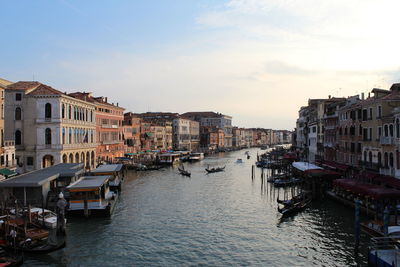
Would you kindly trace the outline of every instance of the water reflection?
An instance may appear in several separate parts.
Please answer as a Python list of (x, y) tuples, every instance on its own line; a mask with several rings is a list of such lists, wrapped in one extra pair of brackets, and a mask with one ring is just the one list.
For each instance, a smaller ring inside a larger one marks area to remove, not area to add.
[[(229, 265), (250, 266), (352, 266), (356, 265), (353, 254), (353, 211), (328, 201), (317, 203), (294, 216), (283, 219), (277, 211), (276, 198), (293, 193), (285, 189), (275, 190), (271, 184), (261, 182), (261, 171), (256, 168), (255, 178), (251, 180), (251, 167), (254, 163), (258, 149), (249, 149), (251, 156), (250, 160), (245, 159), (244, 151), (216, 154), (200, 162), (183, 164), (192, 174), (191, 178), (181, 176), (175, 168), (167, 168), (159, 171), (139, 172), (130, 172), (125, 182), (122, 194), (114, 214), (110, 219), (70, 220), (67, 226), (68, 238), (67, 247), (61, 251), (41, 257), (29, 257), (25, 266), (168, 266), (187, 265), (224, 266)], [(226, 171), (207, 175), (205, 170), (207, 166), (226, 166)], [(244, 163), (236, 163), (237, 158), (243, 158)], [(365, 247), (365, 237), (361, 243)]]

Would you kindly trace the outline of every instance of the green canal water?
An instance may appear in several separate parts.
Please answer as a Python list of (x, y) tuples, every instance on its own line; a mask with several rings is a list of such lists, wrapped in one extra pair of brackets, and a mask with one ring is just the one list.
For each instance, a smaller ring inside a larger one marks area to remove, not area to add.
[[(247, 160), (244, 154), (245, 150), (214, 155), (196, 163), (185, 163), (185, 167), (193, 173), (191, 178), (180, 176), (176, 168), (167, 168), (159, 171), (141, 172), (129, 172), (124, 184), (122, 195), (111, 218), (105, 218), (69, 220), (67, 227), (68, 240), (66, 249), (41, 256), (26, 256), (25, 266), (218, 266), (366, 266), (366, 249), (368, 238), (362, 235), (361, 241), (360, 258), (356, 260), (354, 254), (354, 211), (328, 200), (321, 201), (292, 217), (282, 219), (277, 210), (276, 200), (278, 193), (283, 197), (283, 189), (277, 190), (267, 183), (266, 187), (261, 186), (260, 169), (256, 169), (255, 180), (251, 180), (251, 167), (255, 162), (257, 153), (263, 153), (258, 149), (250, 149), (251, 159)], [(207, 165), (214, 166), (226, 165), (226, 171), (207, 175), (204, 170)], [(242, 158), (244, 163), (236, 163), (237, 158)]]

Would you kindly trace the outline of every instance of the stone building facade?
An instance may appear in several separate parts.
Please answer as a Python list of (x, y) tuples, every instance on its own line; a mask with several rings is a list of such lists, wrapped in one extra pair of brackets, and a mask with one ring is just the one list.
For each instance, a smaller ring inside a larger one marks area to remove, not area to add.
[(19, 172), (25, 172), (48, 167), (55, 164), (62, 163), (84, 163), (86, 169), (94, 168), (96, 165), (96, 136), (95, 105), (85, 101), (71, 97), (51, 87), (38, 82), (18, 82), (7, 86), (5, 96), (5, 137), (7, 140), (14, 139), (16, 148), (16, 159)]

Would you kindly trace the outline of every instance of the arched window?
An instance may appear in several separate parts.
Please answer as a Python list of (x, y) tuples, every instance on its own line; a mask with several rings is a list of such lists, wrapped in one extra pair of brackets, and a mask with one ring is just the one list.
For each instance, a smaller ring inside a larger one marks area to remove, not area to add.
[(72, 130), (73, 129), (69, 128), (69, 141), (68, 141), (70, 145), (72, 142)]
[(72, 109), (71, 105), (68, 105), (68, 118), (71, 119), (73, 118), (71, 117), (72, 115), (71, 116), (72, 110)]
[(364, 161), (367, 162), (367, 153), (368, 152), (364, 151)]
[(372, 153), (370, 150), (369, 155), (369, 162), (372, 163)]
[(387, 168), (388, 168), (388, 154), (389, 153), (385, 152), (384, 157), (384, 167)]
[(93, 111), (90, 111), (90, 122), (93, 122)]
[(399, 119), (396, 119), (396, 137), (399, 138), (400, 138), (400, 126)]
[(45, 108), (45, 118), (48, 119), (52, 117), (52, 107), (50, 103), (46, 103)]
[(22, 118), (22, 111), (20, 107), (17, 107), (15, 110), (15, 120), (21, 120)]
[(46, 128), (45, 133), (45, 144), (48, 145), (52, 143), (51, 129), (50, 128)]
[(22, 135), (20, 130), (16, 130), (15, 133), (15, 145), (21, 145), (22, 141)]
[(381, 152), (378, 152), (378, 163), (379, 167), (380, 167), (382, 163)]
[(388, 125), (384, 125), (384, 133), (386, 137), (389, 135), (388, 130)]
[(347, 135), (348, 134), (347, 127), (345, 127), (344, 130), (344, 135)]
[(393, 124), (390, 124), (389, 129), (390, 136), (393, 137)]
[(85, 121), (88, 121), (88, 111), (89, 110), (85, 109)]
[(65, 132), (65, 128), (62, 128), (62, 143), (65, 144), (66, 142), (65, 138), (66, 136)]
[(62, 118), (65, 118), (65, 106), (66, 105), (62, 104)]
[(389, 166), (392, 168), (394, 165), (394, 159), (393, 154), (391, 151), (389, 158)]

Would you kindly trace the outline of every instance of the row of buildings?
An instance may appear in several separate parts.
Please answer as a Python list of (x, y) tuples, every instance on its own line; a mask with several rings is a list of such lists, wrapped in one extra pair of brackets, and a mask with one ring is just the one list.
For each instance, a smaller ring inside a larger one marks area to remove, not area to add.
[(309, 99), (308, 105), (300, 108), (293, 140), (293, 144), (299, 154), (303, 159), (311, 162), (322, 161), (338, 163), (345, 168), (350, 168), (362, 169), (400, 178), (400, 84), (393, 84), (389, 90), (374, 88), (367, 96), (363, 94), (343, 98), (329, 97), (325, 99)]
[(213, 112), (188, 112), (183, 114), (163, 112), (131, 113), (127, 111), (117, 103), (110, 103), (107, 97), (96, 97), (88, 92), (80, 92), (66, 93), (36, 81), (22, 81), (13, 83), (0, 78), (1, 111), (0, 126), (0, 174), (11, 169), (21, 173), (47, 167), (59, 163), (84, 163), (85, 168), (89, 169), (94, 167), (101, 161), (113, 161), (118, 158), (140, 153), (175, 150), (199, 151), (203, 152), (288, 142), (291, 133), (287, 131), (277, 131), (261, 129), (245, 129), (232, 126), (232, 117), (224, 114)]

